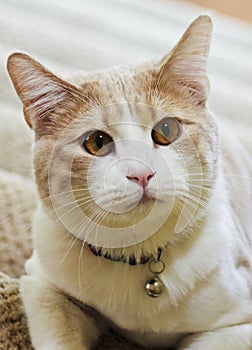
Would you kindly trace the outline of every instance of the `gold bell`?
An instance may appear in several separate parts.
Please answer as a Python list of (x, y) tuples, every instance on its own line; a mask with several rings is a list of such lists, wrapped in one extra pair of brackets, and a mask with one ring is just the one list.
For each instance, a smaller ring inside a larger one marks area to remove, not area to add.
[(159, 278), (158, 276), (154, 276), (150, 281), (146, 283), (145, 288), (147, 294), (152, 297), (158, 297), (162, 294), (164, 287), (163, 283), (162, 282)]

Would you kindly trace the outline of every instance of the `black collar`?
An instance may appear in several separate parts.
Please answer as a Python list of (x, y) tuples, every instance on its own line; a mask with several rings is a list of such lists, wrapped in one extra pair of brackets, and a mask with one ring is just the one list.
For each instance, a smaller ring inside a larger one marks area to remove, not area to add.
[[(142, 256), (140, 260), (138, 262), (136, 259), (134, 255), (130, 256), (128, 259), (124, 256), (116, 257), (114, 257), (111, 255), (112, 254), (107, 252), (103, 254), (102, 251), (102, 249), (89, 244), (88, 246), (91, 252), (96, 256), (102, 257), (109, 260), (117, 262), (126, 263), (130, 265), (134, 265), (145, 264), (149, 262), (154, 257), (151, 253), (151, 255)], [(159, 260), (161, 255), (164, 248), (158, 248), (156, 256), (156, 259)]]

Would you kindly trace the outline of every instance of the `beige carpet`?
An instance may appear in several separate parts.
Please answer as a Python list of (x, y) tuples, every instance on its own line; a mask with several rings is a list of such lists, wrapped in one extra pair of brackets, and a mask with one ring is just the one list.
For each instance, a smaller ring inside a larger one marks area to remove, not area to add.
[[(33, 211), (36, 206), (36, 198), (31, 169), (31, 144), (32, 136), (30, 131), (23, 121), (21, 106), (7, 77), (5, 66), (8, 54), (17, 50), (27, 52), (37, 58), (57, 73), (64, 75), (74, 70), (85, 70), (106, 67), (113, 64), (144, 60), (163, 55), (171, 48), (187, 26), (202, 10), (187, 3), (167, 0), (71, 0), (36, 0), (0, 0), (0, 272), (0, 349), (7, 350), (22, 349), (27, 350), (31, 348), (26, 322), (18, 291), (18, 278), (24, 273), (23, 266), (25, 261), (31, 253), (31, 220)], [(214, 14), (215, 31), (210, 60), (209, 70), (212, 88), (210, 103), (212, 110), (235, 131), (236, 135), (252, 150), (252, 33), (252, 26)], [(103, 339), (96, 349), (141, 349), (111, 333)]]

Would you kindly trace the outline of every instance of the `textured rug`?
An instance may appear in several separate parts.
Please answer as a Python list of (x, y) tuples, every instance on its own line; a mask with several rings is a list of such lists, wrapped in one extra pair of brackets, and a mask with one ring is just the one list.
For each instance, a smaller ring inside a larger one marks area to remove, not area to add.
[[(32, 349), (25, 317), (18, 290), (19, 284), (18, 278), (24, 273), (24, 262), (32, 253), (31, 232), (32, 214), (36, 205), (36, 196), (32, 177), (31, 156), (32, 134), (23, 121), (21, 106), (8, 79), (5, 67), (8, 54), (14, 51), (24, 51), (35, 57), (57, 73), (64, 76), (75, 70), (85, 70), (105, 68), (111, 65), (146, 60), (163, 55), (172, 47), (190, 22), (204, 10), (185, 2), (166, 0), (74, 0), (70, 1), (64, 0), (21, 0), (0, 0), (0, 272), (0, 349), (7, 350), (21, 349), (26, 350)], [(252, 59), (252, 25), (213, 13), (214, 27), (214, 36), (209, 65), (209, 73), (212, 87), (210, 99), (210, 107), (224, 122), (230, 126), (238, 137), (252, 150)], [(141, 349), (114, 334), (110, 334), (101, 340), (96, 349)]]

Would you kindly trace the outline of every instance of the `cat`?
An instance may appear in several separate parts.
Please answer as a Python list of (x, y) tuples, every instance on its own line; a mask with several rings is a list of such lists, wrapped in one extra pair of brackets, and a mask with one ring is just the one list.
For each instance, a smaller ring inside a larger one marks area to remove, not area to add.
[(33, 221), (34, 252), (26, 265), (26, 275), (21, 278), (21, 293), (26, 312), (33, 345), (38, 350), (87, 350), (92, 348), (104, 332), (113, 327), (126, 338), (145, 347), (186, 350), (252, 350), (252, 234), (251, 157), (236, 138), (224, 130), (208, 108), (209, 83), (206, 71), (212, 32), (212, 19), (207, 15), (202, 15), (191, 24), (173, 50), (161, 59), (136, 65), (119, 66), (100, 71), (78, 73), (66, 80), (58, 77), (24, 53), (14, 53), (8, 58), (7, 68), (15, 88), (23, 104), (25, 120), (35, 133), (34, 154), (34, 170), (40, 202)]

